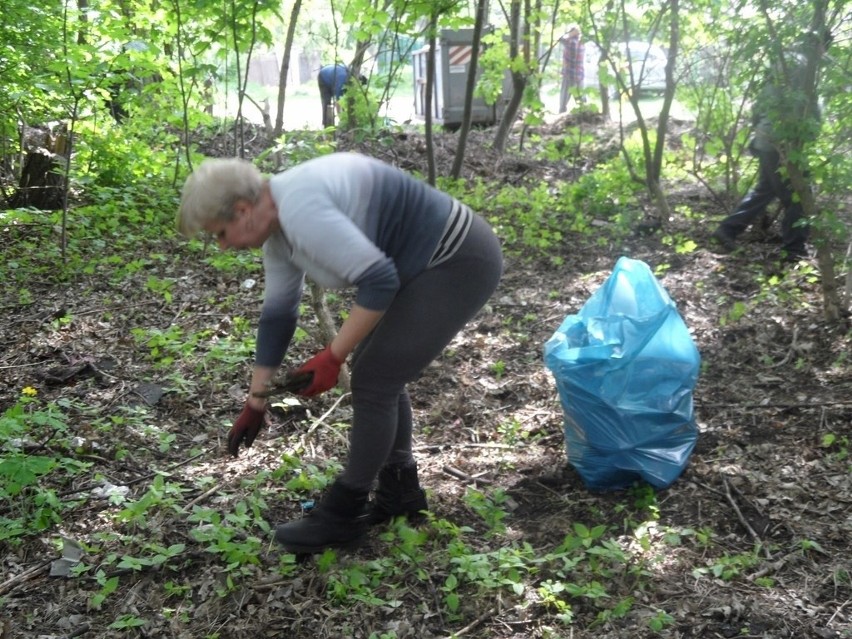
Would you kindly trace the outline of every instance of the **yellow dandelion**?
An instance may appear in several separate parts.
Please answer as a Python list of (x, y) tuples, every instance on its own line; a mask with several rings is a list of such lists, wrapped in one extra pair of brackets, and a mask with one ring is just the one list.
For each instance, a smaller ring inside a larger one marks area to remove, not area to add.
[(30, 386), (26, 387), (22, 389), (22, 394), (32, 397), (36, 396), (39, 392), (34, 388)]

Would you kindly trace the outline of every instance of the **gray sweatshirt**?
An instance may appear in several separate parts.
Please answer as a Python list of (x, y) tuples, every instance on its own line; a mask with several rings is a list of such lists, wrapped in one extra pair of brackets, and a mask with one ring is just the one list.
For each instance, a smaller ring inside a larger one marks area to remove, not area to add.
[(268, 238), (263, 247), (265, 294), (258, 330), (256, 360), (257, 365), (275, 367), (280, 365), (295, 330), (305, 275), (326, 289), (356, 287), (356, 304), (372, 310), (387, 310), (399, 289), (424, 270), (450, 257), (465, 238), (472, 216), (470, 211), (450, 196), (395, 168), (371, 158), (353, 153), (334, 153), (305, 162), (271, 178), (269, 183), (272, 196), (277, 207), (281, 229)]
[(777, 151), (779, 142), (798, 140), (802, 142), (814, 139), (819, 129), (820, 110), (815, 97), (808, 95), (805, 84), (805, 60), (797, 54), (788, 54), (787, 59), (787, 74), (776, 65), (770, 72), (768, 78), (754, 102), (752, 116), (755, 127), (751, 148), (758, 152)]

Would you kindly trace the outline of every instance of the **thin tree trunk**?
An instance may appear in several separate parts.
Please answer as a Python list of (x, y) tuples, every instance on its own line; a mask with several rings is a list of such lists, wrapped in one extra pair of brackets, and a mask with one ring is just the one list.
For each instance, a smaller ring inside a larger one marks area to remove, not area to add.
[(436, 182), (436, 173), (434, 147), (433, 124), (432, 112), (433, 108), (433, 94), (435, 81), (436, 55), (436, 47), (437, 13), (433, 13), (430, 19), (429, 30), (429, 49), (427, 57), (427, 74), (425, 94), (425, 131), (428, 174), (428, 183), (434, 186)]
[[(320, 334), (318, 339), (322, 345), (326, 345), (331, 343), (336, 335), (338, 328), (333, 316), (328, 306), (325, 296), (325, 290), (313, 281), (308, 280), (308, 286), (310, 293), (310, 301), (316, 317)], [(348, 367), (344, 364), (341, 368), (339, 380), (339, 384), (347, 392), (351, 390), (350, 374)]]
[(460, 177), (466, 146), (467, 138), (471, 127), (473, 95), (476, 85), (476, 79), (479, 62), (480, 43), (485, 19), (485, 11), (488, 0), (478, 0), (476, 16), (474, 27), (471, 58), (466, 79), (465, 100), (461, 127), (459, 131), (458, 142), (451, 171), (451, 177), (456, 180)]
[[(838, 323), (843, 315), (835, 271), (835, 260), (830, 242), (817, 224), (815, 235), (818, 265), (820, 270), (824, 318), (830, 323)], [(828, 0), (819, 0), (814, 2), (814, 11), (811, 23), (810, 34), (811, 41), (808, 42), (805, 84), (809, 100), (817, 103), (818, 66), (825, 52), (826, 43), (823, 39), (826, 32), (826, 17), (828, 9)], [(787, 170), (792, 186), (800, 198), (805, 219), (819, 220), (819, 210), (808, 177), (796, 163), (787, 162)]]
[[(657, 206), (655, 219), (651, 220), (653, 225), (660, 228), (665, 227), (671, 216), (669, 204), (661, 183), (662, 175), (662, 164), (669, 118), (675, 90), (674, 70), (679, 44), (679, 0), (671, 0), (670, 4), (671, 14), (668, 57), (665, 69), (666, 85), (663, 102), (658, 118), (654, 148), (650, 156), (646, 158), (647, 187)], [(643, 143), (648, 144), (647, 137), (643, 133)]]
[[(792, 187), (801, 202), (804, 218), (816, 221), (814, 235), (823, 296), (823, 314), (827, 322), (838, 323), (842, 316), (840, 300), (834, 266), (835, 262), (829, 239), (820, 229), (818, 208), (805, 167), (801, 162), (789, 158), (801, 158), (807, 141), (800, 132), (808, 127), (798, 127), (781, 146), (781, 155)], [(800, 101), (802, 110), (792, 113), (790, 121), (797, 124), (819, 116), (812, 112), (816, 110), (817, 96), (818, 64), (824, 53), (825, 43), (822, 39), (826, 30), (827, 0), (816, 0), (812, 3), (813, 11), (810, 27), (804, 40), (806, 57), (803, 77), (796, 88), (806, 93), (806, 100)], [(793, 69), (789, 69), (779, 37), (772, 38), (777, 48), (775, 54), (788, 79), (792, 79)], [(768, 29), (775, 35), (775, 28), (768, 10), (764, 5), (763, 10)]]
[(301, 0), (295, 0), (290, 16), (285, 42), (285, 46), (283, 54), (279, 79), (276, 120), (273, 135), (276, 139), (283, 133), (283, 117), (288, 76), (293, 43), (295, 35), (295, 31), (302, 3)]
[[(821, 287), (823, 299), (823, 316), (826, 321), (832, 323), (838, 323), (842, 316), (839, 292), (835, 270), (835, 260), (829, 239), (825, 237), (817, 224), (814, 233), (814, 238), (817, 251), (817, 259), (821, 280)], [(818, 219), (818, 210), (816, 201), (807, 178), (796, 163), (788, 161), (785, 164), (792, 187), (800, 198), (804, 219)]]
[(664, 98), (657, 125), (657, 133), (651, 166), (649, 168), (649, 176), (659, 183), (662, 172), (662, 162), (669, 117), (674, 97), (675, 86), (674, 69), (678, 54), (680, 33), (679, 28), (679, 0), (671, 0), (671, 18), (669, 36), (669, 43), (667, 64), (665, 68), (666, 86)]
[[(504, 153), (510, 131), (518, 113), (523, 97), (523, 93), (526, 86), (526, 72), (513, 70), (511, 73), (513, 92), (500, 121), (494, 141), (494, 148), (500, 154)], [(513, 61), (520, 55), (520, 43), (523, 36), (521, 26), (521, 7), (520, 0), (512, 0), (510, 11), (510, 56)]]
[(251, 22), (251, 37), (246, 58), (244, 75), (240, 70), (239, 47), (239, 37), (236, 6), (234, 2), (231, 3), (233, 12), (231, 25), (236, 57), (238, 90), (238, 100), (235, 131), (235, 154), (242, 159), (245, 155), (245, 129), (242, 112), (247, 87), (251, 61), (253, 50), (257, 40), (257, 15), (259, 4), (256, 0), (252, 7)]

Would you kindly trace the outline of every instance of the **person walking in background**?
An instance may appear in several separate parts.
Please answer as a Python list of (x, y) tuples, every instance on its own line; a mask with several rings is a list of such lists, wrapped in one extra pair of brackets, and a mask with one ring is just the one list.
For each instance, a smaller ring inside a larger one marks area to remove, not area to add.
[(811, 127), (800, 140), (798, 144), (815, 139), (819, 128), (820, 114), (815, 96), (808, 96), (803, 83), (805, 59), (797, 54), (788, 54), (786, 65), (774, 64), (770, 70), (766, 81), (753, 106), (752, 119), (755, 129), (754, 135), (749, 144), (749, 150), (758, 160), (757, 183), (740, 202), (734, 211), (721, 222), (712, 236), (713, 243), (724, 252), (732, 251), (736, 246), (736, 238), (751, 225), (763, 217), (767, 207), (777, 198), (784, 209), (781, 223), (781, 249), (779, 256), (782, 261), (795, 262), (808, 256), (806, 245), (809, 233), (807, 222), (803, 218), (803, 209), (800, 200), (796, 197), (789, 179), (782, 172), (782, 156), (778, 145), (790, 131)]
[[(413, 417), (407, 386), (418, 377), (490, 298), (501, 278), (503, 261), (499, 241), (488, 223), (455, 198), (385, 163), (356, 153), (334, 153), (304, 162), (266, 180), (252, 163), (237, 159), (206, 160), (185, 182), (178, 217), (179, 231), (189, 237), (202, 229), (214, 235), (223, 249), (263, 248), (265, 293), (258, 326), (255, 360), (247, 401), (228, 435), (228, 452), (237, 457), (241, 446), (250, 447), (265, 422), (267, 402), (263, 396), (287, 352), (297, 324), (305, 276), (326, 288), (355, 288), (354, 301), (336, 335), (327, 346), (294, 372), (310, 380), (297, 393), (311, 397), (336, 387), (342, 363), (351, 355), (352, 426), (347, 464), (320, 501), (305, 517), (276, 527), (275, 538), (289, 552), (307, 554), (359, 542), (369, 526), (397, 516), (413, 516), (428, 508), (412, 452)], [(369, 491), (378, 477), (374, 501), (368, 506)]]
[(348, 67), (341, 63), (322, 66), (317, 76), (322, 106), (322, 124), (324, 128), (335, 125), (335, 113), (339, 113), (339, 102), (350, 76), (350, 71)]
[(561, 40), (563, 48), (562, 55), (562, 78), (560, 94), (559, 113), (566, 112), (569, 98), (573, 96), (576, 101), (581, 101), (584, 79), (584, 45), (581, 41), (581, 33), (578, 25), (572, 25)]

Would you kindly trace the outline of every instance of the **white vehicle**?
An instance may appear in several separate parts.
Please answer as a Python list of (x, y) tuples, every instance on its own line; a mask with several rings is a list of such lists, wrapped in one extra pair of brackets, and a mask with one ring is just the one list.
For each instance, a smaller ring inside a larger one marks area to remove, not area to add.
[[(662, 93), (666, 88), (665, 69), (668, 57), (660, 46), (641, 41), (632, 41), (625, 43), (612, 44), (611, 58), (625, 86), (641, 93)], [(599, 48), (594, 43), (589, 42), (585, 44), (585, 84), (586, 88), (599, 86), (598, 66), (601, 53)], [(622, 87), (613, 81), (610, 87), (611, 94), (617, 95)], [(604, 61), (610, 76), (614, 73), (610, 61)]]

